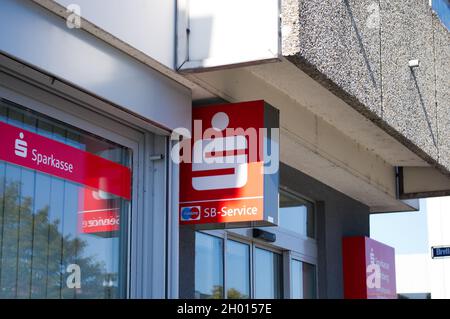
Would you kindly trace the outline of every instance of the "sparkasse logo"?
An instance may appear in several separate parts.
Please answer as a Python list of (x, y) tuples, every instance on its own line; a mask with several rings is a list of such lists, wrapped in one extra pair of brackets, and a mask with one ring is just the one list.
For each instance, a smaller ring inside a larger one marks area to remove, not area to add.
[(20, 131), (19, 138), (15, 140), (15, 155), (20, 156), (18, 157), (26, 158), (27, 156), (27, 146), (28, 146), (27, 142), (23, 140), (24, 138), (24, 133)]
[(200, 220), (201, 216), (201, 207), (199, 206), (193, 206), (191, 207), (183, 207), (181, 210), (181, 220), (183, 221)]

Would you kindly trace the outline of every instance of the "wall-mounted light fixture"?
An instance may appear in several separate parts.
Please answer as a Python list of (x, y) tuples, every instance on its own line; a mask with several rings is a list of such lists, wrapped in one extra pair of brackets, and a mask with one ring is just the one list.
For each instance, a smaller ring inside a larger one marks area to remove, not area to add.
[(410, 68), (416, 68), (420, 66), (420, 61), (417, 59), (413, 60), (410, 60), (409, 63), (408, 62)]

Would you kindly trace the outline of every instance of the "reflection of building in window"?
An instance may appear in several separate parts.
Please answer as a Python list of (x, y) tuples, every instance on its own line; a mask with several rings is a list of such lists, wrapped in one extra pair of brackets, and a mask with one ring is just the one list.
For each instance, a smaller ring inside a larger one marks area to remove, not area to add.
[(104, 275), (104, 279), (102, 285), (104, 287), (105, 291), (105, 299), (110, 299), (114, 297), (115, 293), (115, 291), (118, 287), (118, 278), (117, 273), (107, 273)]

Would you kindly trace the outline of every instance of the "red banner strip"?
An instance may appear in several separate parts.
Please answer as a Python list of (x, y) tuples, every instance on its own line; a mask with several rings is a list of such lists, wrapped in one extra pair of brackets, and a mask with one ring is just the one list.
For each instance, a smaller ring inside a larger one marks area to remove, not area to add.
[(5, 161), (41, 172), (90, 187), (130, 200), (131, 196), (131, 172), (129, 168), (85, 151), (76, 148), (15, 126), (0, 122), (0, 160)]

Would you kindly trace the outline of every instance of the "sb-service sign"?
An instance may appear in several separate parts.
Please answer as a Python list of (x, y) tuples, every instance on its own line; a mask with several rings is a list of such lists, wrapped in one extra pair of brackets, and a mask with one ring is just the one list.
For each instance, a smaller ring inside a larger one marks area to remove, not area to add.
[(248, 102), (198, 107), (193, 109), (192, 135), (188, 143), (191, 157), (180, 163), (180, 225), (193, 224), (214, 227), (224, 223), (234, 223), (235, 227), (252, 225), (276, 225), (278, 218), (278, 183), (279, 147), (278, 138), (279, 116), (278, 111), (263, 101)]

